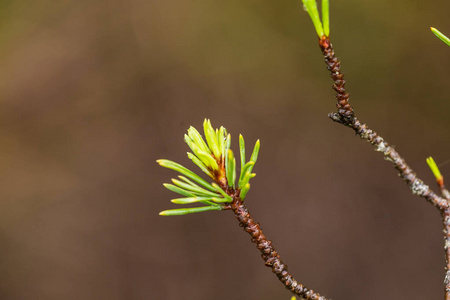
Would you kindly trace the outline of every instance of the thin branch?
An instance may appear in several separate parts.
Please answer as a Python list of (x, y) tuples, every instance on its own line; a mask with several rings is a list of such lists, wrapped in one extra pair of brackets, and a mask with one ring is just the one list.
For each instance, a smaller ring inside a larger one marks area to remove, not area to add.
[[(446, 261), (445, 268), (444, 286), (445, 300), (450, 300), (450, 208), (445, 208), (447, 209), (442, 210), (441, 214), (443, 226), (444, 241), (445, 261)], [(443, 196), (450, 202), (450, 193), (446, 188), (444, 184), (444, 177), (440, 173), (438, 169), (438, 175), (436, 178), (436, 182), (440, 189)]]
[(340, 70), (340, 62), (336, 57), (331, 43), (328, 37), (319, 38), (319, 45), (325, 58), (325, 61), (334, 83), (333, 87), (336, 93), (338, 113), (330, 113), (329, 117), (336, 122), (352, 128), (360, 138), (365, 140), (374, 146), (376, 151), (383, 153), (385, 160), (390, 161), (398, 171), (400, 176), (410, 188), (412, 193), (424, 198), (440, 210), (443, 211), (449, 208), (449, 202), (435, 193), (431, 188), (422, 181), (395, 149), (388, 144), (385, 140), (374, 131), (370, 129), (367, 125), (362, 123), (354, 116), (354, 112), (352, 107), (349, 103), (349, 97), (345, 89), (345, 83), (344, 76)]
[(445, 300), (450, 300), (450, 210), (448, 207), (447, 209), (443, 210), (441, 216), (442, 214), (442, 216), (444, 239), (445, 261), (446, 259), (445, 272), (444, 284), (445, 294)]
[(254, 221), (248, 210), (240, 199), (238, 195), (234, 197), (234, 199), (229, 208), (234, 212), (235, 216), (239, 222), (239, 224), (245, 231), (251, 235), (251, 241), (256, 244), (257, 248), (261, 251), (261, 256), (264, 261), (266, 266), (271, 268), (273, 272), (288, 290), (302, 299), (311, 300), (329, 300), (329, 298), (324, 297), (296, 281), (288, 271), (287, 265), (283, 263), (279, 255), (273, 246), (271, 241), (267, 239), (258, 223)]
[(450, 201), (450, 194), (449, 190), (445, 186), (443, 177), (441, 177), (441, 179), (437, 181), (439, 187), (442, 195), (445, 198), (449, 201)]

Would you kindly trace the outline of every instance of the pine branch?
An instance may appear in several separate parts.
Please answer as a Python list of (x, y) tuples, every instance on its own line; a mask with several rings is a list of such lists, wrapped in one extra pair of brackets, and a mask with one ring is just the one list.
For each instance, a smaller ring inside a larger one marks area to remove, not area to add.
[(349, 102), (349, 96), (345, 88), (345, 83), (344, 76), (340, 70), (340, 61), (336, 58), (334, 50), (329, 38), (324, 36), (319, 39), (319, 45), (325, 58), (325, 62), (334, 82), (333, 89), (338, 93), (336, 94), (338, 112), (329, 114), (329, 117), (336, 122), (344, 125), (353, 129), (360, 138), (367, 141), (374, 146), (376, 151), (383, 153), (385, 160), (390, 161), (398, 171), (400, 176), (410, 188), (412, 193), (424, 198), (440, 210), (443, 211), (449, 207), (449, 202), (445, 199), (439, 196), (427, 185), (420, 179), (412, 169), (394, 148), (389, 145), (384, 139), (366, 125), (360, 122), (354, 115), (353, 109)]
[[(252, 170), (257, 160), (260, 146), (259, 139), (255, 145), (250, 161), (246, 163), (245, 154), (245, 145), (243, 137), (239, 138), (240, 159), (241, 167), (239, 177), (236, 171), (236, 160), (230, 147), (231, 137), (223, 127), (214, 130), (209, 120), (205, 119), (204, 126), (205, 142), (200, 134), (195, 128), (191, 127), (184, 139), (194, 153), (188, 153), (188, 157), (215, 182), (210, 183), (183, 166), (168, 160), (157, 160), (160, 165), (176, 171), (185, 176), (178, 176), (183, 181), (172, 179), (175, 185), (165, 184), (166, 188), (185, 197), (171, 200), (176, 204), (200, 203), (204, 206), (187, 208), (166, 210), (159, 214), (167, 216), (181, 215), (216, 210), (232, 210), (240, 225), (251, 236), (251, 240), (259, 250), (266, 266), (271, 268), (273, 272), (288, 290), (303, 299), (310, 300), (327, 300), (327, 298), (300, 284), (288, 271), (287, 265), (283, 263), (271, 241), (266, 238), (259, 224), (255, 222), (244, 203), (245, 197), (250, 187), (249, 180), (255, 176)], [(329, 24), (328, 0), (322, 0), (322, 21), (320, 18), (315, 0), (303, 0), (304, 5), (312, 20), (319, 38), (319, 44), (334, 83), (332, 88), (336, 91), (337, 107), (338, 111), (328, 115), (332, 120), (353, 129), (357, 136), (373, 145), (376, 151), (383, 153), (385, 160), (390, 161), (397, 170), (400, 176), (410, 188), (412, 193), (424, 198), (441, 212), (445, 245), (446, 271), (444, 283), (445, 289), (445, 299), (450, 300), (450, 193), (445, 187), (443, 177), (434, 161), (431, 157), (426, 160), (436, 178), (437, 183), (443, 196), (439, 196), (427, 185), (421, 180), (396, 150), (392, 147), (378, 134), (356, 118), (354, 111), (349, 102), (349, 96), (346, 90), (344, 76), (340, 70), (341, 64), (336, 57), (329, 36), (330, 29)]]
[(440, 210), (443, 225), (445, 258), (446, 262), (445, 269), (444, 288), (445, 300), (450, 300), (450, 200), (450, 192), (445, 188), (443, 177), (431, 157), (427, 161), (436, 177), (436, 180), (441, 192), (442, 197), (438, 195), (416, 175), (412, 168), (408, 165), (402, 156), (380, 136), (366, 125), (362, 123), (355, 117), (353, 109), (349, 102), (349, 96), (345, 88), (345, 83), (344, 76), (340, 70), (341, 65), (339, 61), (336, 57), (332, 45), (328, 36), (321, 36), (319, 39), (319, 45), (325, 58), (325, 62), (334, 82), (333, 89), (337, 92), (336, 96), (338, 112), (329, 114), (329, 117), (334, 121), (344, 125), (353, 129), (357, 136), (373, 145), (376, 151), (383, 153), (384, 159), (392, 163), (399, 173), (399, 175), (410, 188), (412, 193), (424, 198), (434, 206)]
[(260, 146), (259, 139), (255, 144), (250, 160), (246, 163), (244, 138), (240, 135), (239, 143), (241, 170), (236, 186), (236, 161), (233, 152), (230, 148), (231, 136), (227, 133), (225, 128), (213, 129), (210, 121), (206, 119), (204, 123), (204, 132), (207, 143), (196, 129), (191, 127), (185, 137), (186, 142), (194, 154), (188, 152), (188, 157), (204, 172), (215, 181), (210, 184), (190, 170), (174, 162), (165, 159), (156, 161), (162, 166), (176, 171), (185, 176), (179, 176), (183, 181), (172, 179), (175, 185), (169, 184), (163, 185), (168, 189), (185, 197), (171, 200), (174, 204), (183, 204), (201, 203), (205, 206), (165, 210), (159, 215), (168, 216), (175, 216), (217, 210), (232, 210), (238, 220), (241, 227), (250, 234), (254, 243), (261, 252), (265, 265), (271, 268), (274, 273), (288, 290), (306, 300), (328, 300), (328, 299), (299, 283), (288, 273), (287, 268), (273, 246), (271, 241), (266, 238), (259, 224), (254, 221), (244, 204), (244, 200), (250, 188), (249, 180), (255, 176), (252, 171), (258, 157)]
[(289, 290), (294, 294), (306, 300), (327, 300), (328, 298), (324, 297), (303, 285), (296, 280), (292, 276), (288, 271), (287, 265), (283, 263), (279, 255), (273, 246), (272, 241), (268, 240), (262, 231), (259, 223), (255, 222), (250, 213), (239, 197), (235, 197), (230, 206), (236, 217), (239, 222), (239, 224), (245, 231), (251, 235), (251, 240), (261, 252), (261, 256), (264, 261), (266, 266), (271, 268), (273, 272), (288, 290)]
[(450, 300), (450, 208), (446, 208), (448, 209), (443, 210), (441, 214), (443, 224), (444, 242), (445, 259), (446, 261), (445, 269), (444, 288), (445, 296), (445, 300)]
[[(445, 270), (444, 287), (445, 299), (450, 300), (450, 208), (447, 208), (441, 211), (441, 217), (443, 225), (444, 241), (445, 260), (446, 260)], [(437, 165), (432, 157), (430, 157), (426, 160), (431, 170), (435, 176), (437, 185), (438, 185), (444, 198), (448, 201), (450, 201), (450, 192), (446, 188), (444, 184), (444, 178), (441, 173)]]
[[(373, 145), (376, 151), (383, 153), (384, 159), (392, 163), (405, 183), (410, 187), (412, 193), (424, 198), (441, 212), (443, 227), (445, 257), (446, 261), (444, 285), (445, 289), (445, 299), (450, 300), (450, 197), (450, 193), (445, 187), (443, 177), (434, 161), (430, 156), (427, 161), (436, 178), (437, 183), (441, 191), (442, 197), (438, 195), (416, 175), (416, 174), (397, 151), (392, 147), (378, 134), (356, 118), (352, 107), (349, 102), (349, 96), (345, 88), (345, 83), (344, 76), (340, 69), (341, 65), (340, 61), (336, 58), (335, 53), (329, 38), (329, 28), (322, 30), (322, 23), (319, 17), (315, 0), (303, 0), (304, 5), (312, 20), (319, 38), (319, 46), (324, 56), (327, 67), (331, 73), (331, 77), (334, 81), (333, 88), (337, 93), (336, 95), (338, 112), (329, 114), (329, 117), (334, 121), (344, 125), (353, 129), (357, 136)], [(450, 46), (450, 40), (436, 29), (432, 28), (433, 33), (439, 38)], [(327, 11), (321, 15), (326, 19), (323, 23), (329, 25), (329, 16)], [(328, 0), (322, 0), (322, 8), (328, 9)]]

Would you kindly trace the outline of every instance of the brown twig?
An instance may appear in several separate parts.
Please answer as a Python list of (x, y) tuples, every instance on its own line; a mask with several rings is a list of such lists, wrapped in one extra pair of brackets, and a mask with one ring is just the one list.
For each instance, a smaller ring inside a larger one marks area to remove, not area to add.
[[(336, 96), (338, 112), (329, 114), (332, 120), (353, 129), (360, 138), (365, 140), (374, 146), (376, 151), (383, 153), (384, 159), (391, 162), (398, 171), (400, 176), (410, 188), (412, 193), (422, 197), (441, 211), (445, 244), (446, 261), (445, 292), (445, 299), (450, 300), (450, 194), (442, 182), (438, 183), (444, 198), (432, 191), (414, 172), (396, 150), (389, 145), (384, 139), (356, 118), (352, 107), (349, 103), (349, 96), (345, 88), (344, 76), (340, 70), (340, 62), (336, 57), (332, 46), (328, 37), (321, 37), (318, 42), (323, 54), (329, 71), (334, 82), (333, 89), (337, 92)], [(287, 265), (283, 263), (279, 255), (273, 246), (271, 241), (266, 238), (259, 224), (255, 222), (239, 196), (239, 190), (232, 189), (223, 182), (218, 182), (221, 186), (233, 199), (232, 203), (226, 205), (226, 209), (232, 210), (240, 225), (245, 231), (251, 235), (251, 240), (261, 252), (262, 259), (288, 290), (303, 299), (310, 300), (329, 300), (300, 283), (292, 277), (288, 270)]]
[(349, 103), (349, 96), (345, 88), (345, 83), (344, 76), (340, 70), (340, 61), (336, 57), (332, 45), (331, 45), (329, 37), (324, 36), (319, 39), (319, 45), (323, 53), (328, 70), (331, 72), (331, 77), (334, 82), (333, 88), (337, 93), (336, 95), (338, 112), (339, 116), (347, 123), (352, 123), (354, 118), (354, 112), (352, 107)]
[(336, 93), (338, 112), (329, 114), (329, 117), (336, 122), (352, 128), (359, 137), (367, 141), (374, 146), (376, 151), (383, 153), (384, 159), (391, 162), (398, 171), (400, 176), (410, 188), (413, 194), (423, 197), (430, 203), (440, 210), (443, 224), (445, 258), (446, 261), (444, 285), (445, 289), (445, 300), (450, 300), (450, 204), (450, 192), (446, 189), (442, 178), (437, 182), (443, 197), (439, 196), (426, 185), (406, 163), (396, 150), (389, 145), (384, 139), (366, 125), (360, 122), (354, 115), (353, 109), (349, 103), (349, 97), (345, 89), (345, 81), (340, 70), (340, 62), (336, 57), (332, 46), (328, 37), (323, 37), (319, 39), (319, 45), (325, 58), (325, 61), (334, 83), (333, 87)]
[(443, 227), (444, 239), (444, 247), (446, 263), (445, 268), (445, 276), (444, 280), (445, 296), (445, 300), (450, 300), (450, 210), (448, 207), (447, 209), (443, 210), (441, 214), (442, 216)]
[[(450, 300), (450, 208), (447, 208), (441, 211), (441, 215), (443, 224), (444, 241), (445, 261), (446, 259), (445, 269), (444, 288), (445, 296), (445, 300)], [(450, 192), (446, 189), (443, 176), (436, 179), (437, 184), (439, 187), (444, 198), (450, 201)]]
[(353, 129), (360, 138), (366, 140), (374, 146), (376, 151), (383, 153), (385, 160), (390, 161), (398, 171), (400, 176), (411, 189), (412, 193), (424, 198), (436, 207), (441, 211), (448, 208), (449, 204), (447, 200), (439, 196), (426, 185), (407, 164), (406, 162), (395, 149), (388, 144), (385, 140), (374, 131), (368, 128), (366, 124), (362, 124), (355, 116), (352, 123), (346, 123), (339, 114), (333, 113), (328, 116), (334, 121), (343, 124)]
[(264, 261), (266, 266), (271, 268), (273, 272), (288, 290), (289, 290), (294, 294), (304, 299), (311, 300), (327, 300), (328, 298), (324, 297), (296, 281), (288, 271), (287, 265), (283, 263), (279, 255), (273, 246), (271, 241), (267, 239), (258, 223), (254, 221), (248, 210), (237, 194), (236, 194), (229, 208), (234, 212), (235, 216), (239, 222), (239, 224), (245, 231), (251, 235), (251, 241), (256, 244), (257, 248), (261, 251), (261, 256)]
[(436, 180), (441, 192), (442, 196), (445, 198), (450, 201), (450, 193), (448, 189), (446, 187), (444, 183), (444, 179), (442, 175), (440, 178)]
[(349, 97), (345, 89), (345, 81), (340, 70), (340, 62), (335, 56), (334, 50), (328, 37), (322, 37), (319, 41), (319, 45), (325, 58), (328, 69), (331, 73), (331, 77), (334, 82), (333, 88), (337, 91), (336, 97), (338, 101), (337, 105), (338, 109), (338, 113), (330, 113), (329, 117), (336, 122), (352, 128), (360, 138), (365, 140), (374, 146), (376, 151), (383, 153), (385, 160), (390, 161), (398, 171), (400, 176), (408, 185), (413, 193), (424, 198), (429, 202), (442, 211), (448, 208), (449, 204), (447, 200), (439, 196), (428, 187), (415, 173), (406, 163), (396, 150), (389, 145), (384, 139), (366, 125), (360, 122), (354, 115), (353, 109), (349, 102)]

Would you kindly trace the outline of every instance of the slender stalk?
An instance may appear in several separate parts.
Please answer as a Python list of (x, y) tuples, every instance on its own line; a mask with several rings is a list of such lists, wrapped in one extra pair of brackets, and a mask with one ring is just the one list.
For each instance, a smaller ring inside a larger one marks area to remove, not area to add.
[(445, 269), (444, 288), (445, 296), (445, 300), (450, 300), (450, 209), (448, 208), (442, 211), (443, 232), (444, 234), (444, 242), (445, 258), (446, 262)]
[[(410, 188), (413, 193), (424, 198), (441, 211), (443, 221), (446, 259), (445, 294), (446, 300), (450, 300), (450, 199), (448, 192), (443, 185), (439, 185), (442, 192), (445, 198), (439, 196), (424, 183), (407, 164), (397, 151), (393, 148), (380, 136), (366, 125), (362, 123), (355, 117), (353, 109), (349, 102), (349, 96), (345, 88), (345, 83), (344, 76), (340, 69), (340, 62), (336, 57), (331, 43), (329, 37), (323, 36), (319, 39), (319, 45), (325, 58), (328, 69), (334, 82), (333, 87), (337, 94), (336, 95), (338, 112), (328, 115), (334, 121), (340, 123), (353, 129), (360, 138), (365, 140), (374, 146), (376, 151), (383, 153), (385, 159), (391, 162), (398, 171), (400, 176)], [(248, 210), (239, 196), (239, 190), (228, 189), (229, 195), (233, 197), (232, 204), (226, 204), (226, 209), (232, 210), (240, 225), (245, 231), (251, 235), (251, 240), (261, 252), (265, 265), (271, 268), (273, 272), (288, 290), (302, 299), (311, 300), (326, 300), (328, 299), (301, 284), (288, 272), (287, 265), (283, 263), (279, 255), (273, 246), (272, 242), (266, 238), (260, 226), (251, 216)]]
[(439, 196), (426, 185), (407, 164), (397, 151), (393, 148), (380, 136), (366, 125), (362, 123), (354, 116), (354, 112), (352, 107), (349, 103), (349, 97), (345, 89), (345, 81), (340, 70), (340, 62), (336, 57), (331, 43), (328, 37), (323, 36), (319, 40), (319, 45), (325, 58), (325, 61), (334, 83), (333, 87), (336, 92), (337, 104), (338, 112), (329, 114), (329, 117), (334, 121), (344, 125), (353, 129), (358, 137), (367, 141), (374, 146), (376, 151), (383, 153), (385, 160), (390, 161), (398, 171), (400, 176), (410, 188), (412, 193), (424, 198), (434, 206), (440, 210), (443, 224), (445, 259), (446, 260), (444, 286), (445, 290), (445, 300), (450, 300), (450, 197), (450, 193), (445, 187), (443, 177), (439, 176), (437, 182), (443, 197)]
[(443, 176), (441, 179), (437, 181), (439, 187), (442, 195), (445, 198), (449, 201), (450, 201), (450, 194), (449, 190), (445, 187)]
[[(445, 261), (446, 261), (445, 268), (444, 286), (445, 300), (450, 300), (450, 208), (447, 208), (443, 210), (442, 209), (441, 214), (443, 226), (444, 241)], [(450, 200), (450, 192), (446, 188), (444, 184), (444, 177), (439, 173), (440, 176), (436, 180), (442, 194), (449, 202)]]
[(288, 290), (302, 299), (311, 300), (328, 300), (328, 298), (324, 297), (303, 285), (298, 282), (288, 271), (287, 265), (283, 263), (279, 255), (273, 246), (272, 242), (266, 238), (259, 224), (253, 218), (241, 199), (236, 195), (229, 208), (234, 212), (235, 216), (239, 222), (239, 224), (245, 231), (251, 235), (251, 241), (256, 244), (256, 247), (260, 250), (262, 258), (264, 261), (266, 266), (271, 268), (273, 272)]
[(443, 211), (449, 207), (448, 201), (435, 193), (421, 180), (396, 150), (389, 145), (384, 139), (366, 125), (360, 122), (354, 115), (353, 109), (349, 102), (349, 96), (345, 88), (345, 83), (344, 76), (340, 70), (340, 62), (336, 57), (331, 43), (328, 37), (323, 36), (319, 41), (319, 45), (325, 58), (326, 65), (334, 82), (333, 88), (337, 93), (336, 97), (337, 103), (338, 113), (332, 113), (328, 116), (334, 121), (349, 127), (353, 129), (360, 138), (365, 140), (374, 146), (376, 151), (383, 153), (385, 160), (390, 161), (398, 171), (400, 176), (410, 188), (412, 193), (424, 198), (440, 210)]
[(337, 103), (338, 113), (343, 120), (347, 123), (352, 123), (354, 116), (353, 108), (349, 103), (349, 96), (345, 88), (345, 83), (344, 76), (340, 70), (340, 61), (336, 58), (333, 47), (331, 45), (329, 37), (323, 36), (319, 39), (319, 45), (323, 53), (328, 70), (331, 72), (331, 77), (334, 81), (333, 88), (337, 93), (336, 95)]

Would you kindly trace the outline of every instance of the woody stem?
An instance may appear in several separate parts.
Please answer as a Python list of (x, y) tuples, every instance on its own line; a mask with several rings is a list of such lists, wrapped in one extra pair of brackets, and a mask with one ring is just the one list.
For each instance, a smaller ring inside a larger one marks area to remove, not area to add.
[(240, 226), (248, 233), (251, 235), (251, 240), (261, 252), (261, 256), (264, 261), (266, 266), (271, 268), (273, 272), (288, 290), (301, 298), (309, 300), (328, 300), (328, 298), (324, 297), (296, 281), (288, 271), (287, 265), (283, 263), (279, 255), (273, 246), (272, 241), (268, 240), (262, 231), (259, 223), (255, 222), (250, 213), (239, 197), (235, 197), (230, 207), (238, 221)]

